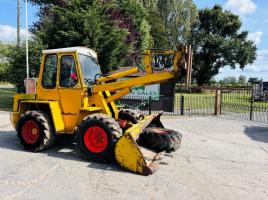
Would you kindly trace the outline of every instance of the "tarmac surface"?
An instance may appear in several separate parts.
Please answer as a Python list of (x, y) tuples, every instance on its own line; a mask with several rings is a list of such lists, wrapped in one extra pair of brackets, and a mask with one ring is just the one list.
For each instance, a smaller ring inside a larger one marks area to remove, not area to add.
[(222, 117), (162, 118), (163, 123), (167, 127), (181, 131), (183, 135), (182, 147), (176, 152), (171, 155), (166, 155), (160, 163), (158, 171), (154, 174), (147, 177), (124, 171), (116, 164), (98, 164), (82, 160), (76, 151), (75, 144), (71, 138), (61, 136), (53, 147), (40, 153), (33, 153), (24, 151), (17, 139), (16, 133), (9, 122), (9, 113), (0, 111), (0, 199), (34, 200), (39, 199), (59, 200), (92, 199), (147, 199), (151, 200), (158, 199), (176, 200), (181, 199), (189, 200), (232, 199), (259, 199), (268, 199), (268, 125), (245, 122)]

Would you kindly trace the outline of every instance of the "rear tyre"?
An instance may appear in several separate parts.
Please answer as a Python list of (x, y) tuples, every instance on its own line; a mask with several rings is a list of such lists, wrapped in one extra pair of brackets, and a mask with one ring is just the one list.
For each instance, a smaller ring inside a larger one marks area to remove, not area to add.
[(137, 141), (137, 143), (141, 146), (152, 150), (158, 153), (164, 151), (168, 152), (175, 151), (179, 148), (181, 143), (182, 137), (181, 133), (177, 132), (177, 131), (161, 128), (146, 128), (140, 135)]
[(47, 115), (44, 113), (40, 111), (27, 111), (27, 112), (23, 114), (18, 122), (17, 129), (18, 136), (21, 143), (25, 149), (30, 150), (35, 152), (40, 151), (46, 148), (47, 148), (53, 144), (55, 140), (55, 133), (54, 128), (53, 128)]
[(120, 110), (118, 115), (119, 119), (124, 120), (130, 121), (131, 123), (136, 124), (140, 121), (139, 120), (143, 119), (143, 115), (134, 110), (130, 109), (122, 109)]
[(122, 130), (117, 122), (112, 118), (104, 114), (92, 114), (85, 118), (80, 124), (77, 129), (77, 143), (79, 150), (85, 159), (91, 160), (97, 162), (109, 162), (114, 160), (114, 149), (116, 143), (122, 135)]

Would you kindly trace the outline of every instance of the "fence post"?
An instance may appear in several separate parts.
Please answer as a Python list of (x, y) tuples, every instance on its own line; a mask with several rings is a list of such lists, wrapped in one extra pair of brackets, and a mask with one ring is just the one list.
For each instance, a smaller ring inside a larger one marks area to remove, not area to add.
[(253, 88), (252, 86), (251, 94), (250, 107), (250, 120), (253, 120), (253, 107), (254, 99)]
[(220, 114), (221, 100), (221, 90), (217, 87), (216, 91), (215, 92), (215, 113), (214, 111), (215, 115), (219, 115)]
[(184, 115), (184, 95), (181, 95), (180, 108), (180, 114), (183, 115)]
[(151, 96), (149, 96), (149, 100), (148, 104), (149, 110), (149, 115), (151, 115), (151, 100), (152, 102)]
[(220, 113), (218, 114), (222, 115), (222, 106), (223, 102), (222, 98), (223, 100), (222, 90), (220, 90), (220, 112), (219, 110)]

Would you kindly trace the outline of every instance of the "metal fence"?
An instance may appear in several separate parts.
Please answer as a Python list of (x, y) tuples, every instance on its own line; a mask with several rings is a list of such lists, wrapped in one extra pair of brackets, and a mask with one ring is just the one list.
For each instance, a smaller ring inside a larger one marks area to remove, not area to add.
[(126, 97), (117, 102), (118, 105), (125, 108), (130, 108), (138, 111), (143, 114), (147, 114), (159, 112), (164, 110), (164, 115), (168, 116), (191, 115), (200, 115), (204, 116), (209, 115), (215, 115), (219, 114), (245, 120), (250, 120), (262, 123), (268, 123), (268, 101), (257, 101), (254, 97), (252, 87), (230, 88), (232, 87), (224, 88), (213, 88), (209, 88), (201, 89), (199, 93), (177, 93), (174, 98), (169, 98), (163, 97), (155, 98), (126, 98)]
[(163, 111), (163, 115), (169, 116), (190, 115), (212, 115), (216, 112), (214, 111), (215, 105), (215, 95), (191, 94), (178, 94), (173, 98), (160, 97), (156, 99), (152, 98), (141, 98), (137, 99), (129, 98), (124, 98), (118, 101), (117, 104), (122, 107), (126, 108), (130, 108), (138, 111), (143, 114), (148, 114)]
[(250, 120), (262, 123), (268, 123), (268, 102), (266, 101), (258, 101), (254, 100), (254, 97), (252, 88), (245, 88), (243, 89), (234, 89), (222, 90), (221, 93), (221, 114), (245, 120)]
[(207, 115), (211, 115), (215, 114), (215, 94), (213, 93), (203, 94), (205, 93), (202, 93), (198, 94), (181, 94), (180, 96), (181, 102), (183, 102), (182, 108), (184, 108), (184, 114), (187, 115), (203, 115), (203, 116)]

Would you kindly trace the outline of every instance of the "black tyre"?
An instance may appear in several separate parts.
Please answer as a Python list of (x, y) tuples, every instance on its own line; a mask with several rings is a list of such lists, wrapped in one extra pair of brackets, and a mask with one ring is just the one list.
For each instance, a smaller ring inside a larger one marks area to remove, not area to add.
[(124, 120), (130, 121), (131, 123), (136, 124), (140, 121), (139, 120), (143, 119), (143, 115), (134, 110), (130, 109), (121, 109), (119, 112), (119, 119)]
[(77, 144), (80, 151), (85, 158), (86, 159), (91, 160), (97, 162), (108, 162), (114, 160), (114, 151), (115, 145), (118, 140), (122, 135), (122, 130), (117, 122), (112, 118), (104, 114), (92, 114), (85, 118), (80, 124), (77, 129)]
[(48, 117), (44, 112), (38, 111), (27, 111), (27, 112), (21, 115), (21, 117), (18, 122), (17, 127), (17, 131), (19, 139), (24, 148), (35, 152), (40, 151), (46, 148), (47, 148), (53, 144), (55, 140), (55, 132), (53, 126), (52, 126)]
[(146, 128), (140, 135), (137, 141), (139, 145), (152, 150), (158, 153), (164, 151), (168, 152), (175, 151), (179, 148), (181, 143), (182, 137), (181, 133), (177, 132), (176, 131), (162, 128)]

